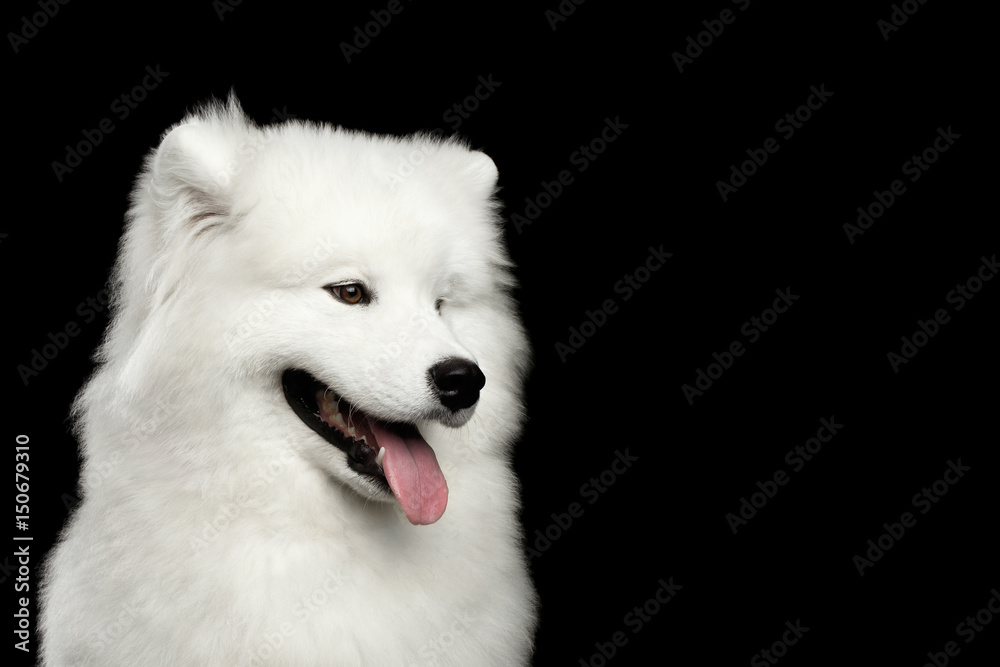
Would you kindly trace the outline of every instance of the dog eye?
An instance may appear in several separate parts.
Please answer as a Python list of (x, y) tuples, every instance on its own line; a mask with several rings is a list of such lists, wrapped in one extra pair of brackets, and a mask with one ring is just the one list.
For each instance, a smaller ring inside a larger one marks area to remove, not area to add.
[(435, 309), (439, 314), (441, 311), (441, 309), (444, 302), (444, 298), (438, 298), (435, 303)]
[(343, 302), (352, 305), (365, 305), (371, 301), (365, 289), (361, 284), (355, 283), (349, 283), (341, 285), (331, 285), (326, 288), (338, 299)]

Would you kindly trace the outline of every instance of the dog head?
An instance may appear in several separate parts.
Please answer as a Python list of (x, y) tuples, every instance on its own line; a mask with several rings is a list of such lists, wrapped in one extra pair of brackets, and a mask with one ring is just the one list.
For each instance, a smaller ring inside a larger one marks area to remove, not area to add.
[(505, 409), (517, 414), (519, 406), (501, 404), (519, 381), (527, 362), (527, 350), (510, 300), (511, 267), (500, 239), (496, 199), (497, 170), (491, 159), (458, 140), (421, 135), (406, 138), (384, 137), (296, 121), (264, 128), (252, 124), (232, 97), (227, 105), (211, 104), (168, 131), (149, 159), (136, 189), (118, 271), (117, 318), (106, 344), (106, 358), (143, 344), (155, 329), (157, 341), (172, 340), (157, 357), (160, 373), (169, 373), (169, 359), (197, 355), (202, 366), (223, 375), (238, 394), (243, 383), (261, 387), (282, 404), (290, 438), (302, 456), (366, 498), (397, 501), (412, 523), (430, 523), (440, 518), (447, 500), (447, 484), (425, 432), (434, 424), (461, 428), (492, 399), (497, 420)]

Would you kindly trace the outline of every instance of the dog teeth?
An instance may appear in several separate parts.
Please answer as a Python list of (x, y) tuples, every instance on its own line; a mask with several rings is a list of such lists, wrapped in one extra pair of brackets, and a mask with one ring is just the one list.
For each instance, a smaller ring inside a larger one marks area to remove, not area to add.
[(381, 466), (385, 453), (385, 447), (381, 447), (375, 461), (377, 465)]
[[(343, 434), (356, 441), (367, 445), (367, 439), (365, 435), (359, 435), (356, 427), (346, 419), (343, 413), (339, 409), (341, 400), (325, 390), (320, 390), (317, 394), (316, 398), (319, 409), (319, 417), (330, 426), (336, 428)], [(381, 464), (384, 448), (381, 449), (377, 463)]]
[(326, 412), (331, 413), (339, 412), (339, 401), (331, 396), (328, 392), (322, 390), (318, 392), (317, 401)]

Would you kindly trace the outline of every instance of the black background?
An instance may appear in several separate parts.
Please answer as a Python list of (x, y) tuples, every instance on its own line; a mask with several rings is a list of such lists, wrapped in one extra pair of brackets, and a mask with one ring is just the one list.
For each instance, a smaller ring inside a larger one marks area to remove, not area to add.
[[(31, 595), (37, 591), (39, 565), (75, 497), (76, 447), (64, 420), (107, 320), (103, 313), (86, 322), (78, 306), (101, 293), (114, 257), (131, 183), (145, 153), (193, 104), (235, 89), (248, 113), (262, 124), (288, 115), (389, 134), (452, 126), (443, 114), (475, 93), (479, 76), (499, 83), (457, 129), (498, 163), (507, 217), (526, 214), (526, 197), (547, 205), (530, 225), (506, 228), (521, 285), (518, 295), (536, 356), (528, 391), (530, 420), (515, 459), (525, 502), (523, 517), (542, 606), (535, 665), (746, 664), (782, 637), (787, 620), (810, 629), (778, 662), (783, 665), (867, 664), (922, 665), (951, 640), (961, 649), (950, 665), (988, 665), (1000, 652), (1000, 617), (967, 642), (956, 626), (985, 607), (1000, 579), (997, 557), (996, 373), (998, 280), (989, 281), (959, 310), (946, 296), (996, 254), (995, 70), (986, 67), (996, 23), (980, 9), (927, 1), (885, 38), (878, 25), (895, 11), (889, 2), (841, 7), (834, 3), (695, 2), (655, 8), (589, 0), (551, 27), (552, 1), (511, 7), (409, 2), (348, 62), (341, 49), (387, 2), (343, 3), (322, 11), (296, 3), (68, 4), (46, 18), (36, 1), (7, 5), (6, 200), (14, 206), (0, 228), (6, 306), (7, 451), (18, 433), (31, 436), (31, 524), (31, 555)], [(726, 519), (778, 469), (791, 478), (735, 535)], [(897, 178), (907, 189), (853, 244), (843, 228)], [(770, 137), (781, 147), (724, 202), (716, 185)], [(886, 358), (940, 308), (951, 317), (897, 373)], [(681, 390), (737, 339), (746, 351), (691, 404)], [(853, 560), (908, 510), (917, 520), (861, 577)], [(793, 471), (784, 454), (815, 435), (822, 417), (844, 426), (800, 471)], [(799, 297), (755, 343), (741, 333), (741, 326), (770, 307), (779, 288)], [(80, 330), (26, 385), (18, 369), (72, 321)], [(969, 469), (924, 515), (910, 501), (960, 459)], [(940, 127), (960, 137), (913, 183), (902, 164), (932, 145)], [(53, 167), (106, 117), (115, 125), (72, 171), (57, 177)], [(812, 85), (832, 94), (790, 138), (776, 131), (775, 122), (807, 102)], [(556, 349), (609, 298), (618, 308), (563, 360)], [(660, 247), (673, 255), (627, 298), (614, 287)], [(625, 129), (581, 170), (571, 154), (600, 136), (609, 118)], [(142, 83), (148, 68), (166, 73), (124, 119), (112, 102)], [(635, 613), (670, 579), (682, 588), (636, 630)], [(702, 53), (679, 70), (673, 55), (704, 31)], [(552, 201), (537, 196), (564, 169), (575, 177)], [(709, 42), (705, 24), (726, 8), (736, 18)], [(622, 474), (607, 472), (625, 450), (637, 460)], [(620, 632), (626, 643), (605, 659), (598, 650)], [(2, 585), (12, 598), (15, 573), (5, 555)], [(557, 525), (574, 502), (583, 509), (567, 528)]]

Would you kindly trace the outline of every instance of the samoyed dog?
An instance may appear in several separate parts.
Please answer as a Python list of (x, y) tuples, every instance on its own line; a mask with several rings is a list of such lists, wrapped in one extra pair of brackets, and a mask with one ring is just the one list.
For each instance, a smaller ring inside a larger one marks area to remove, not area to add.
[(112, 320), (96, 358), (99, 366), (76, 400), (73, 413), (82, 450), (81, 501), (46, 565), (42, 596), (41, 653), (45, 665), (379, 665), (520, 665), (531, 661), (537, 599), (527, 569), (511, 450), (523, 422), (521, 391), (530, 353), (510, 292), (514, 282), (499, 223), (495, 163), (458, 140), (431, 136), (385, 137), (298, 121), (258, 128), (232, 99), (203, 107), (166, 132), (137, 180), (113, 278)]

